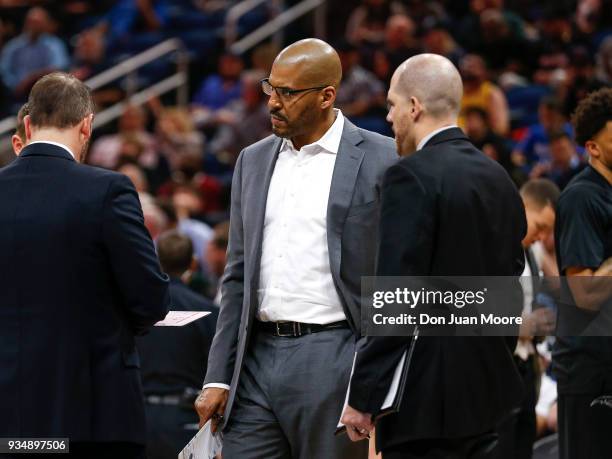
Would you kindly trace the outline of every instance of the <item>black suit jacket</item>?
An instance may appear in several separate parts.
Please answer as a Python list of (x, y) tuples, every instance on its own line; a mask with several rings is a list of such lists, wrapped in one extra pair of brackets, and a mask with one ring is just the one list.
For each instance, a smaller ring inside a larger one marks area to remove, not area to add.
[(142, 333), (165, 316), (169, 306), (168, 279), (160, 270), (152, 242), (145, 227), (137, 193), (127, 177), (113, 172), (78, 164), (64, 148), (45, 143), (27, 146), (14, 162), (0, 170), (0, 395), (0, 437), (69, 437), (71, 441), (108, 441), (145, 442), (144, 408), (134, 335)]
[[(387, 171), (383, 183), (377, 276), (502, 276), (521, 275), (524, 259), (521, 241), (526, 230), (524, 208), (518, 192), (503, 168), (476, 149), (457, 127), (436, 134), (422, 150), (402, 159)], [(377, 433), (378, 449), (418, 439), (467, 437), (491, 430), (502, 415), (520, 403), (521, 383), (513, 362), (511, 346), (504, 337), (420, 337), (416, 345), (400, 412), (381, 419)], [(350, 405), (364, 412), (377, 413), (386, 395), (394, 368), (409, 342), (409, 337), (377, 337), (366, 340), (358, 355), (350, 391)]]
[(191, 290), (178, 279), (172, 278), (170, 282), (170, 293), (172, 298), (173, 310), (184, 311), (208, 311), (212, 313), (183, 327), (156, 327), (148, 334), (137, 339), (138, 348), (140, 352), (143, 384), (143, 388), (146, 395), (167, 395), (182, 394), (186, 388), (199, 390), (206, 372), (208, 356), (215, 330), (219, 309), (209, 300)]

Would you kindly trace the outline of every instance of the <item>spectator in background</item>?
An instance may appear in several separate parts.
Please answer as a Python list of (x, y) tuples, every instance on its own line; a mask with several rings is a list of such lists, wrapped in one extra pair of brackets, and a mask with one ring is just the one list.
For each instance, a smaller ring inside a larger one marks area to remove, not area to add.
[(158, 155), (156, 151), (156, 144), (154, 136), (146, 131), (146, 114), (143, 108), (139, 106), (127, 105), (119, 121), (119, 126), (118, 133), (103, 136), (97, 139), (93, 144), (88, 160), (89, 164), (103, 167), (109, 169), (114, 169), (117, 165), (120, 156), (123, 143), (127, 137), (132, 137), (138, 140), (143, 146), (143, 150), (137, 159), (142, 166), (153, 167), (157, 165), (158, 159)]
[(482, 58), (475, 54), (468, 54), (461, 59), (459, 68), (462, 76), (464, 92), (461, 104), (461, 110), (459, 118), (459, 127), (465, 127), (465, 121), (463, 111), (468, 107), (478, 107), (484, 110), (487, 114), (492, 130), (497, 134), (502, 136), (507, 134), (510, 126), (509, 121), (509, 112), (507, 102), (504, 94), (498, 86), (488, 80), (486, 64)]
[(530, 174), (530, 178), (542, 177), (550, 179), (562, 190), (568, 185), (572, 178), (580, 172), (586, 167), (586, 163), (582, 161), (572, 137), (565, 131), (564, 130), (551, 132), (549, 136), (549, 151), (551, 158), (550, 162), (544, 163), (538, 163), (532, 170)]
[(153, 241), (156, 241), (160, 234), (170, 228), (170, 224), (164, 212), (155, 201), (142, 200), (141, 204), (144, 218), (144, 223)]
[(155, 203), (154, 197), (149, 192), (149, 185), (145, 174), (143, 170), (135, 164), (131, 163), (125, 163), (118, 168), (117, 172), (124, 174), (131, 180), (138, 194), (140, 202), (143, 207), (147, 204)]
[(157, 250), (162, 269), (170, 276), (170, 284), (169, 289), (172, 300), (172, 309), (179, 311), (210, 311), (210, 315), (199, 319), (183, 327), (154, 327), (148, 335), (138, 338), (137, 343), (141, 359), (142, 384), (146, 402), (145, 407), (147, 422), (147, 458), (152, 459), (173, 459), (197, 431), (198, 416), (192, 408), (206, 371), (209, 351), (215, 331), (218, 308), (208, 300), (190, 290), (185, 284), (194, 268), (193, 249), (189, 238), (175, 231), (168, 231), (159, 236), (157, 243)]
[[(470, 52), (478, 52), (479, 48), (485, 41), (484, 35), (490, 32), (496, 32), (482, 29), (488, 27), (491, 16), (490, 12), (495, 11), (499, 12), (507, 29), (504, 34), (508, 33), (513, 37), (521, 39), (525, 38), (525, 25), (523, 20), (516, 13), (504, 8), (504, 0), (469, 0), (470, 11), (461, 21), (458, 26), (457, 36), (460, 43)], [(489, 12), (483, 19), (483, 14), (488, 11)], [(496, 22), (499, 16), (494, 16)]]
[[(524, 61), (528, 54), (529, 48), (523, 34), (523, 26), (521, 21), (521, 25), (513, 29), (512, 25), (509, 21), (508, 14), (504, 14), (503, 10), (496, 8), (489, 8), (481, 12), (479, 19), (480, 39), (472, 50), (483, 57), (489, 65), (491, 69), (498, 73), (508, 68), (515, 66), (517, 62)], [(512, 15), (514, 17), (520, 20), (518, 16)]]
[(257, 71), (263, 72), (266, 76), (269, 74), (274, 60), (279, 51), (278, 46), (273, 43), (265, 43), (256, 47), (251, 55), (252, 70)]
[(522, 245), (525, 253), (525, 267), (521, 276), (525, 278), (522, 283), (523, 299), (522, 323), (519, 332), (519, 337), (514, 353), (514, 360), (522, 380), (524, 389), (520, 408), (516, 410), (497, 427), (500, 437), (500, 459), (528, 459), (532, 457), (533, 445), (536, 435), (536, 418), (535, 409), (540, 378), (535, 337), (551, 335), (554, 331), (555, 316), (551, 309), (540, 306), (539, 295), (542, 289), (541, 270), (533, 249), (534, 244), (545, 239), (553, 232), (555, 219), (555, 208), (560, 193), (558, 187), (548, 179), (537, 179), (529, 181), (522, 186), (520, 192), (524, 204), (527, 223), (527, 231), (522, 241)]
[(216, 225), (213, 230), (214, 234), (208, 245), (206, 255), (206, 260), (211, 280), (210, 285), (215, 287), (211, 297), (214, 298), (214, 303), (220, 305), (221, 296), (220, 283), (227, 261), (227, 249), (229, 238), (229, 221), (227, 220)]
[(71, 68), (71, 73), (81, 80), (85, 80), (100, 72), (106, 68), (105, 61), (105, 54), (106, 48), (103, 35), (96, 30), (85, 30), (76, 37), (76, 45), (74, 50)]
[(414, 22), (410, 17), (403, 14), (395, 14), (389, 18), (386, 24), (384, 47), (375, 49), (372, 56), (372, 69), (374, 74), (388, 87), (393, 72), (403, 61), (412, 56), (421, 52), (419, 43), (415, 36), (416, 32), (416, 27)]
[(180, 158), (178, 167), (172, 171), (172, 175), (171, 179), (162, 185), (158, 190), (157, 194), (162, 197), (170, 198), (178, 188), (184, 187), (196, 189), (199, 192), (201, 201), (198, 213), (202, 218), (208, 218), (211, 213), (222, 211), (220, 199), (223, 186), (219, 179), (202, 171), (202, 158), (201, 154), (183, 154)]
[(596, 68), (595, 70), (596, 78), (604, 84), (608, 85), (612, 85), (612, 35), (603, 40), (602, 42), (596, 56)]
[(390, 62), (392, 69), (396, 69), (402, 63), (410, 57), (421, 52), (420, 45), (416, 37), (416, 27), (414, 21), (409, 17), (403, 14), (395, 14), (388, 19), (385, 29), (384, 50)]
[[(578, 102), (584, 98), (590, 93), (606, 85), (604, 81), (600, 79), (596, 69), (594, 60), (587, 48), (576, 46), (570, 50), (570, 55), (569, 64), (566, 70), (566, 85), (563, 91), (565, 103), (564, 106), (566, 115), (570, 115), (574, 112)], [(612, 52), (612, 41), (609, 40), (610, 46)], [(608, 65), (612, 64), (612, 60), (609, 64)], [(611, 52), (610, 58), (612, 58)]]
[(181, 155), (192, 155), (202, 157), (204, 152), (204, 137), (202, 133), (196, 130), (192, 118), (187, 110), (179, 107), (172, 107), (170, 108), (162, 108), (157, 116), (156, 130), (157, 146), (158, 150), (168, 161), (171, 169), (178, 169)]
[(459, 46), (447, 29), (440, 23), (434, 23), (425, 30), (423, 37), (424, 51), (429, 53), (438, 54), (447, 57), (457, 68), (461, 59), (465, 54), (465, 52), (461, 46)]
[(374, 74), (363, 68), (360, 64), (360, 55), (356, 46), (346, 42), (341, 42), (335, 48), (339, 54), (342, 67), (342, 82), (337, 91), (336, 106), (342, 111), (344, 115), (350, 118), (355, 122), (355, 118), (366, 116), (370, 110), (376, 107), (380, 107), (384, 105), (385, 89), (381, 83)]
[(226, 107), (218, 112), (218, 118), (221, 123), (210, 143), (208, 152), (216, 156), (217, 160), (232, 167), (243, 148), (272, 133), (269, 113), (265, 99), (261, 89), (261, 80), (268, 75), (258, 71), (248, 71), (243, 74), (242, 81), (241, 98), (230, 102)]
[(22, 34), (6, 43), (0, 54), (0, 74), (5, 85), (9, 87), (17, 98), (21, 98), (27, 94), (34, 82), (42, 76), (55, 70), (65, 70), (69, 64), (69, 57), (65, 44), (57, 36), (50, 34), (53, 27), (51, 18), (45, 8), (35, 7), (28, 11), (23, 28)]
[(128, 39), (130, 34), (136, 32), (151, 32), (160, 30), (167, 21), (169, 2), (168, 0), (118, 0), (112, 8), (95, 28), (106, 36), (109, 44), (117, 40)]
[(609, 2), (605, 0), (578, 0), (576, 3), (576, 9), (574, 17), (573, 30), (574, 39), (589, 47), (590, 51), (594, 51), (597, 39), (603, 28), (606, 27), (609, 34), (612, 21), (612, 13)]
[(122, 138), (122, 142), (116, 164), (114, 169), (118, 169), (126, 164), (130, 164), (138, 166), (146, 176), (149, 191), (156, 193), (158, 189), (170, 176), (170, 169), (167, 161), (164, 156), (159, 156), (157, 162), (154, 166), (149, 166), (147, 162), (142, 160), (143, 158), (144, 146), (136, 136), (128, 134)]
[(385, 41), (385, 29), (389, 18), (394, 15), (399, 14), (405, 14), (405, 9), (401, 2), (392, 0), (363, 0), (361, 5), (354, 9), (348, 19), (346, 29), (346, 40), (355, 45), (361, 47), (373, 47), (380, 46)]
[(201, 220), (203, 212), (203, 199), (201, 193), (197, 189), (192, 186), (185, 185), (176, 188), (172, 196), (172, 204), (175, 210), (177, 219), (177, 229), (191, 239), (194, 247), (194, 256), (198, 263), (200, 270), (204, 274), (208, 272), (208, 268), (206, 264), (206, 252), (208, 243), (213, 236), (213, 232), (210, 226), (205, 223)]
[(546, 164), (550, 162), (551, 158), (549, 147), (549, 133), (561, 130), (566, 132), (569, 136), (573, 136), (573, 130), (571, 125), (565, 117), (563, 105), (560, 100), (553, 96), (549, 96), (541, 99), (538, 109), (539, 124), (530, 126), (525, 136), (518, 144), (512, 154), (513, 163), (520, 165), (527, 165), (531, 167), (538, 163)]
[(468, 107), (464, 110), (465, 132), (474, 145), (485, 154), (499, 163), (504, 167), (515, 183), (519, 186), (526, 180), (525, 174), (520, 171), (511, 161), (511, 148), (509, 140), (496, 134), (491, 130), (486, 111), (479, 107)]
[(230, 102), (239, 98), (241, 94), (241, 76), (244, 66), (241, 56), (229, 53), (225, 53), (219, 58), (218, 67), (218, 73), (210, 75), (206, 78), (193, 98), (194, 112), (196, 123), (200, 125), (216, 124), (215, 116), (215, 112), (224, 107)]

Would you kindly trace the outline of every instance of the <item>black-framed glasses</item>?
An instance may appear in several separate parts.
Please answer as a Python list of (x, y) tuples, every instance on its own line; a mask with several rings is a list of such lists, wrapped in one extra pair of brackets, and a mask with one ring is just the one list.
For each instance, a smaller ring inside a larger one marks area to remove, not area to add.
[(271, 96), (274, 91), (276, 92), (278, 96), (284, 99), (288, 99), (295, 95), (299, 93), (303, 93), (309, 91), (320, 90), (325, 88), (330, 85), (300, 89), (294, 89), (286, 87), (278, 87), (274, 86), (269, 83), (269, 78), (266, 78), (261, 81), (262, 90), (266, 95)]

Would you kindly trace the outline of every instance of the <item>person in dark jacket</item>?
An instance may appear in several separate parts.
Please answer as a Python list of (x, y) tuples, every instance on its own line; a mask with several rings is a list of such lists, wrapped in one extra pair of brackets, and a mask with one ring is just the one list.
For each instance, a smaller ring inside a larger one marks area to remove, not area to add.
[(148, 436), (147, 447), (147, 459), (175, 459), (178, 453), (197, 432), (198, 417), (193, 408), (193, 403), (206, 371), (209, 350), (214, 336), (218, 312), (218, 308), (209, 300), (191, 290), (185, 285), (195, 266), (192, 243), (189, 237), (173, 230), (161, 234), (157, 241), (158, 254), (162, 268), (170, 277), (170, 292), (173, 303), (173, 309), (179, 311), (208, 311), (212, 313), (182, 327), (156, 327), (148, 334), (139, 338), (137, 344), (141, 355), (142, 367), (143, 389), (145, 394)]

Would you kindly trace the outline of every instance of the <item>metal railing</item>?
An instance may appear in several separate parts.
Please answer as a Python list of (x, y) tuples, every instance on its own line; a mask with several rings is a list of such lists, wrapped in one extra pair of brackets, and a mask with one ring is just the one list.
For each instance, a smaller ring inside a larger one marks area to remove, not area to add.
[(238, 23), (240, 18), (250, 11), (262, 4), (268, 3), (270, 10), (275, 17), (283, 8), (284, 4), (284, 0), (242, 0), (242, 1), (233, 6), (228, 10), (225, 21), (225, 44), (228, 49), (238, 38)]
[(233, 7), (235, 11), (232, 16), (228, 12), (228, 21), (225, 26), (230, 28), (226, 30), (226, 45), (232, 53), (238, 54), (242, 54), (272, 35), (282, 34), (282, 30), (284, 27), (308, 13), (315, 10), (315, 18), (314, 35), (319, 38), (325, 38), (326, 34), (326, 0), (304, 0), (279, 14), (269, 21), (246, 36), (237, 41), (237, 24), (239, 17), (263, 2), (257, 0), (245, 0)]
[[(177, 104), (182, 105), (188, 104), (188, 57), (183, 43), (178, 39), (173, 38), (160, 43), (85, 81), (86, 85), (95, 90), (126, 76), (126, 99), (111, 106), (97, 113), (94, 122), (95, 127), (101, 126), (119, 117), (127, 104), (141, 105), (151, 98), (177, 89)], [(177, 53), (177, 71), (171, 76), (149, 87), (138, 92), (138, 71), (144, 66), (170, 53)], [(10, 133), (16, 128), (16, 118), (12, 116), (0, 121), (0, 137)]]

